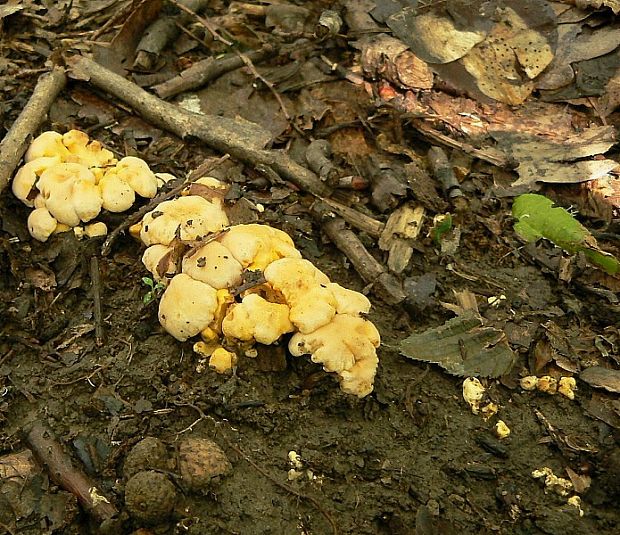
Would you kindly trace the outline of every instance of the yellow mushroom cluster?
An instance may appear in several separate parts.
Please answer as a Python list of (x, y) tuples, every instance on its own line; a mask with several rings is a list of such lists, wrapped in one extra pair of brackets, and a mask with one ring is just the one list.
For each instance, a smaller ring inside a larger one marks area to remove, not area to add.
[[(291, 332), (288, 348), (294, 356), (308, 354), (327, 371), (337, 373), (342, 391), (362, 397), (371, 392), (378, 363), (376, 350), (380, 343), (380, 336), (375, 326), (364, 317), (370, 310), (370, 302), (365, 296), (334, 283), (309, 261), (302, 258), (289, 235), (275, 228), (258, 224), (229, 225), (222, 195), (216, 194), (223, 186), (215, 179), (208, 178), (198, 181), (211, 192), (208, 196), (188, 195), (161, 203), (130, 230), (147, 246), (142, 261), (156, 280), (167, 285), (159, 304), (159, 320), (166, 331), (182, 342), (200, 334), (203, 340), (197, 344), (203, 353), (211, 351), (214, 368), (220, 371), (234, 365), (234, 356), (216, 344), (220, 339), (248, 343), (272, 344)], [(236, 292), (253, 273), (262, 275), (261, 280), (244, 291)]]
[(15, 196), (28, 206), (34, 208), (28, 219), (28, 227), (31, 235), (36, 239), (45, 242), (52, 233), (75, 229), (78, 236), (93, 236), (106, 234), (107, 230), (104, 223), (81, 224), (92, 222), (103, 209), (113, 212), (121, 212), (131, 208), (137, 195), (148, 198), (154, 197), (158, 187), (158, 179), (143, 160), (135, 157), (127, 157), (117, 160), (111, 151), (106, 149), (97, 141), (91, 141), (86, 133), (76, 130), (71, 130), (64, 134), (52, 131), (44, 132), (31, 143), (24, 157), (24, 164), (17, 172), (12, 182), (12, 189)]

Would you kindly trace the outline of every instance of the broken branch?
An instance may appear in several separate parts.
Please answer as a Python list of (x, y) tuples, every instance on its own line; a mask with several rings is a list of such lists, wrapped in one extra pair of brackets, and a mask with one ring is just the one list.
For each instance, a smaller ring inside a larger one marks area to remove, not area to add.
[(66, 76), (63, 68), (56, 66), (48, 73), (41, 75), (28, 102), (0, 144), (0, 194), (8, 184), (14, 171), (27, 148), (30, 139), (45, 119), (51, 105), (66, 84)]
[[(243, 59), (236, 54), (230, 53), (220, 58), (210, 57), (196, 63), (176, 76), (160, 84), (156, 85), (152, 88), (160, 98), (165, 99), (189, 90), (195, 89), (202, 86), (224, 74), (245, 65)], [(260, 49), (247, 53), (246, 55), (251, 61), (260, 62), (274, 52), (274, 48), (270, 45), (266, 45)]]
[(118, 515), (118, 511), (110, 501), (100, 493), (100, 490), (90, 478), (80, 470), (74, 466), (71, 460), (54, 436), (52, 432), (39, 421), (35, 421), (26, 428), (25, 442), (32, 451), (37, 460), (46, 468), (51, 479), (62, 488), (74, 494), (79, 502), (89, 515), (101, 524), (112, 519)]
[(270, 134), (257, 125), (248, 121), (194, 113), (184, 110), (173, 104), (164, 101), (148, 93), (135, 84), (116, 74), (86, 57), (77, 56), (67, 59), (75, 78), (85, 80), (114, 96), (131, 107), (147, 121), (172, 133), (183, 139), (193, 138), (198, 139), (214, 149), (232, 156), (250, 165), (271, 167), (277, 174), (304, 190), (321, 197), (331, 195), (331, 189), (320, 181), (314, 173), (294, 161), (286, 153), (262, 148), (270, 139)]
[(315, 213), (318, 217), (327, 216), (323, 220), (323, 229), (328, 237), (336, 246), (350, 261), (358, 273), (365, 282), (372, 284), (375, 294), (389, 304), (396, 304), (402, 302), (406, 297), (399, 279), (385, 269), (369, 252), (354, 232), (346, 228), (344, 220), (335, 216), (327, 219), (328, 215), (315, 209)]

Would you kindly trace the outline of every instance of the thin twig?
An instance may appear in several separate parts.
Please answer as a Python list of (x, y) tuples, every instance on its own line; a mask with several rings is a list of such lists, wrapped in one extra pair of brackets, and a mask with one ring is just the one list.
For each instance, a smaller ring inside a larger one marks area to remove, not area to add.
[(257, 79), (261, 81), (272, 93), (276, 99), (287, 121), (291, 123), (291, 117), (281, 97), (281, 96), (275, 88), (274, 84), (261, 75), (256, 69), (254, 65), (250, 59), (244, 54), (238, 51), (235, 51), (238, 56), (244, 63), (248, 68), (253, 76)]
[(320, 197), (329, 197), (333, 190), (321, 181), (313, 172), (298, 163), (285, 152), (264, 148), (273, 136), (264, 128), (256, 124), (242, 119), (192, 113), (152, 95), (133, 83), (86, 57), (80, 56), (66, 57), (66, 63), (70, 66), (73, 77), (82, 80), (88, 80), (90, 84), (116, 97), (115, 104), (126, 103), (147, 121), (176, 135), (182, 139), (199, 140), (221, 153), (227, 153), (245, 163), (254, 167), (269, 167), (282, 178), (291, 182), (301, 189)]
[(104, 334), (101, 293), (102, 293), (99, 265), (97, 256), (93, 255), (90, 260), (90, 267), (91, 287), (93, 295), (93, 313), (95, 325), (95, 340), (97, 346), (102, 346), (104, 341)]
[(207, 19), (199, 15), (190, 9), (179, 2), (175, 0), (167, 0), (172, 4), (178, 8), (194, 18), (198, 21), (205, 26), (206, 29), (210, 32), (214, 39), (219, 41), (228, 46), (232, 46), (234, 44), (232, 42), (219, 35), (216, 30), (212, 23)]
[[(162, 202), (171, 198), (178, 194), (189, 184), (205, 174), (194, 176), (191, 180), (183, 178), (177, 179), (173, 188), (166, 192), (159, 194), (148, 203), (130, 216), (122, 223), (112, 231), (103, 244), (101, 252), (102, 256), (107, 256), (111, 249), (113, 243), (121, 232), (125, 230), (142, 219), (145, 214), (149, 212)], [(204, 171), (205, 173), (210, 171), (219, 166), (230, 157), (227, 153), (212, 163), (210, 167)]]

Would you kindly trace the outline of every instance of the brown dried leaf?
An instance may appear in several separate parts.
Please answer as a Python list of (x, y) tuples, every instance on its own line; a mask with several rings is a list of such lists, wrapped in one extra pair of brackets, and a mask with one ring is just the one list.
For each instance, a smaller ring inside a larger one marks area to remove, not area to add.
[(599, 366), (592, 366), (582, 371), (579, 378), (594, 388), (601, 388), (610, 392), (616, 393), (620, 393), (620, 371), (606, 368)]

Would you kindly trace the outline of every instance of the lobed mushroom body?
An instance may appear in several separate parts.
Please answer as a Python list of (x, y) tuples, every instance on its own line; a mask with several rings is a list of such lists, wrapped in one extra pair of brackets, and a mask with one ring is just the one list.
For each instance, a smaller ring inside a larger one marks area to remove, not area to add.
[[(371, 393), (378, 364), (377, 349), (380, 344), (380, 336), (375, 326), (364, 317), (370, 310), (370, 301), (361, 294), (331, 282), (328, 276), (302, 257), (288, 234), (268, 226), (258, 224), (236, 225), (229, 228), (221, 195), (203, 190), (200, 195), (187, 195), (164, 202), (143, 217), (142, 222), (133, 230), (148, 247), (143, 256), (143, 261), (156, 280), (166, 279), (165, 273), (175, 272), (161, 298), (159, 312), (160, 320), (165, 329), (176, 338), (183, 341), (200, 333), (206, 347), (212, 347), (221, 338), (226, 338), (229, 348), (236, 341), (243, 343), (273, 344), (289, 333), (293, 333), (288, 344), (290, 352), (296, 356), (307, 354), (327, 371), (338, 375), (341, 388), (344, 392), (363, 397)], [(212, 367), (221, 372), (230, 370), (234, 365), (234, 358), (229, 351), (220, 347), (211, 353)], [(170, 262), (170, 254), (181, 246), (187, 247), (179, 262)], [(201, 183), (202, 188), (219, 190), (221, 185), (214, 179)], [(248, 277), (259, 281), (247, 290), (239, 290)]]
[[(52, 233), (74, 228), (79, 236), (89, 236), (90, 232), (83, 232), (77, 228), (81, 223), (93, 220), (104, 209), (113, 212), (121, 212), (131, 208), (137, 195), (148, 198), (155, 197), (158, 185), (158, 178), (144, 161), (135, 157), (126, 157), (117, 162), (112, 152), (102, 147), (100, 142), (90, 140), (87, 134), (78, 130), (71, 130), (64, 134), (48, 131), (35, 138), (27, 150), (24, 158), (25, 164), (16, 172), (12, 185), (13, 194), (26, 205), (40, 211), (29, 216), (28, 226), (31, 236), (40, 241), (46, 241)], [(93, 235), (99, 235), (104, 227), (99, 226)], [(55, 227), (50, 217), (56, 221)], [(46, 209), (47, 213), (40, 210)]]

